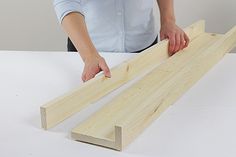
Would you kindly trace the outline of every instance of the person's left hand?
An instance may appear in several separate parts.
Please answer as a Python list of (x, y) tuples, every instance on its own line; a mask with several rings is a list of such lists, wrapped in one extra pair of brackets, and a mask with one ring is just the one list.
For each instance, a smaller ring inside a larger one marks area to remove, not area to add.
[(173, 55), (174, 54), (180, 50), (181, 50), (187, 47), (189, 43), (189, 39), (188, 37), (182, 29), (177, 26), (174, 22), (169, 22), (171, 23), (165, 23), (161, 25), (160, 34), (160, 40), (169, 39), (169, 47), (168, 49), (169, 55)]

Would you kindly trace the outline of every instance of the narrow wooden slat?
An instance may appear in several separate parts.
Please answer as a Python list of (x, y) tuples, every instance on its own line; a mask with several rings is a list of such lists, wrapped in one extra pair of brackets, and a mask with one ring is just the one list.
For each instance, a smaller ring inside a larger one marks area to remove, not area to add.
[(170, 58), (164, 63), (157, 67), (144, 77), (122, 93), (85, 121), (72, 130), (72, 137), (76, 140), (96, 144), (118, 150), (122, 149), (132, 141), (137, 136), (170, 105), (172, 104), (183, 94), (211, 68), (215, 64), (223, 57), (225, 53), (230, 51), (236, 44), (236, 27), (235, 27), (223, 36), (214, 34), (208, 34), (206, 33), (202, 34), (192, 41), (187, 49), (177, 54)]
[[(85, 83), (77, 89), (71, 92), (59, 97), (48, 103), (40, 107), (41, 114), (41, 118), (42, 128), (47, 129), (53, 127), (70, 116), (86, 107), (88, 105), (96, 101), (122, 85), (133, 79), (139, 75), (147, 71), (152, 69), (156, 66), (161, 63), (169, 57), (167, 52), (168, 42), (166, 39), (143, 52), (139, 54), (135, 57), (111, 69), (112, 78), (108, 79), (103, 76), (99, 76)], [(205, 25), (205, 21), (199, 21), (194, 24), (186, 28), (185, 31), (191, 40), (195, 38), (204, 32)]]

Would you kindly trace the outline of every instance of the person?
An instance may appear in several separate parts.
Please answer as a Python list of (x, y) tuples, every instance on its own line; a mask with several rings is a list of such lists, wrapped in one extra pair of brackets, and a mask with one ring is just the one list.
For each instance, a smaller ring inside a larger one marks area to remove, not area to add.
[(111, 77), (110, 70), (103, 57), (100, 56), (98, 52), (140, 52), (154, 44), (157, 43), (157, 36), (158, 32), (155, 25), (154, 7), (154, 3), (158, 3), (160, 14), (160, 40), (169, 39), (169, 44), (168, 49), (170, 56), (188, 46), (189, 40), (188, 36), (176, 25), (174, 11), (173, 0), (54, 0), (54, 6), (58, 19), (68, 36), (68, 51), (78, 51), (84, 63), (84, 67), (82, 75), (82, 79), (84, 82), (92, 79), (95, 75), (101, 71), (103, 71), (106, 77)]

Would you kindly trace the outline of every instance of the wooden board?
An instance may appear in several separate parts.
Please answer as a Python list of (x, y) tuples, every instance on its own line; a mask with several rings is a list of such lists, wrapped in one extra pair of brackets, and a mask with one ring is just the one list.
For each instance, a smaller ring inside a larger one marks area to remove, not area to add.
[(72, 130), (72, 138), (79, 141), (90, 143), (118, 150), (121, 150), (131, 142), (154, 120), (166, 109), (180, 97), (190, 88), (213, 66), (223, 57), (225, 53), (230, 51), (236, 44), (236, 27), (224, 35), (202, 33), (192, 40), (188, 48), (178, 53), (154, 69), (140, 80), (127, 89), (106, 105), (100, 110)]
[[(155, 67), (164, 61), (169, 58), (167, 50), (168, 45), (168, 41), (164, 40), (139, 54), (135, 57), (111, 69), (112, 78), (106, 78), (103, 76), (99, 76), (85, 83), (77, 89), (64, 95), (59, 97), (48, 103), (44, 105), (40, 108), (41, 114), (41, 118), (42, 128), (47, 129), (53, 127), (67, 118), (78, 112), (90, 104), (98, 100), (102, 97), (108, 94), (112, 91), (131, 80), (140, 75), (148, 71), (150, 71)], [(205, 21), (199, 21), (194, 24), (186, 28), (185, 31), (191, 40), (192, 40), (204, 32)]]

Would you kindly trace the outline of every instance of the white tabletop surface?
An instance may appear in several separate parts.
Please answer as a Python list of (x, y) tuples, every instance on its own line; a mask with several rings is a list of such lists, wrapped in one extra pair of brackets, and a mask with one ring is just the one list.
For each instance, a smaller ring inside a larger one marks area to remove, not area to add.
[[(236, 157), (236, 151), (236, 54), (228, 54), (209, 72), (180, 99), (147, 128), (141, 135), (122, 152), (112, 150), (71, 140), (68, 131), (98, 108), (96, 104), (91, 105), (90, 109), (84, 110), (53, 129), (46, 131), (40, 128), (40, 116), (39, 107), (50, 100), (79, 86), (82, 82), (80, 78), (83, 69), (83, 65), (79, 55), (75, 53), (57, 52), (14, 52), (0, 51), (0, 157), (87, 157), (91, 156), (114, 157), (201, 157)], [(121, 54), (102, 53), (109, 65), (111, 67), (136, 54), (119, 53)]]

